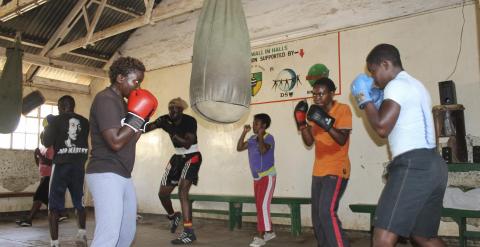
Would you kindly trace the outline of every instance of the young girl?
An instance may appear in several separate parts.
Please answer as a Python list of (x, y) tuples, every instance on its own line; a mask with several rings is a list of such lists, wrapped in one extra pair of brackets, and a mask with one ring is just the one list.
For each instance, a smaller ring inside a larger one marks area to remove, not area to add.
[(252, 174), (254, 181), (254, 190), (257, 212), (257, 228), (259, 236), (254, 238), (250, 245), (252, 247), (264, 246), (266, 242), (276, 237), (272, 229), (272, 224), (270, 214), (270, 206), (275, 187), (276, 179), (276, 173), (274, 165), (274, 150), (275, 144), (273, 136), (265, 131), (270, 126), (271, 120), (267, 114), (262, 113), (254, 115), (253, 126), (253, 135), (246, 141), (244, 141), (246, 135), (251, 129), (250, 125), (245, 125), (237, 144), (237, 151), (242, 151), (248, 149), (249, 161)]

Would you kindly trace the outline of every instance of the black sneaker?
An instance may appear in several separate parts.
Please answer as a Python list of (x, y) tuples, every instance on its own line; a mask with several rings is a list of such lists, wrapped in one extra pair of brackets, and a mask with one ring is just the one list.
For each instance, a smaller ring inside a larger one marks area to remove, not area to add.
[(19, 220), (21, 221), (16, 221), (17, 225), (21, 226), (22, 227), (30, 227), (32, 226), (32, 222), (28, 220)]
[(187, 231), (182, 232), (180, 236), (177, 238), (171, 241), (172, 244), (177, 245), (184, 245), (194, 243), (192, 242), (196, 240), (196, 237), (193, 231), (193, 230), (190, 232), (185, 232)]
[(181, 213), (179, 212), (175, 212), (173, 216), (167, 218), (171, 219), (170, 220), (170, 229), (171, 233), (175, 233), (175, 232), (177, 228), (180, 223), (181, 217)]

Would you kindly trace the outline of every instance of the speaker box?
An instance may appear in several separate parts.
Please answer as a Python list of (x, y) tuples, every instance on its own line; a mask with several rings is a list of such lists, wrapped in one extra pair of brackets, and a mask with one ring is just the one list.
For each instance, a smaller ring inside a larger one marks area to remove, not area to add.
[(443, 81), (438, 83), (439, 86), (440, 100), (441, 105), (448, 105), (457, 104), (456, 94), (455, 85), (453, 81), (449, 80), (450, 81)]
[(472, 156), (473, 159), (473, 163), (480, 163), (480, 146), (473, 146), (473, 153), (472, 151), (473, 155), (472, 154), (473, 158)]
[(449, 147), (442, 147), (442, 156), (446, 163), (452, 163), (452, 149)]
[(26, 115), (31, 111), (37, 107), (42, 105), (45, 101), (45, 99), (43, 95), (42, 95), (40, 91), (37, 90), (32, 92), (23, 98), (22, 103), (22, 114), (25, 115)]

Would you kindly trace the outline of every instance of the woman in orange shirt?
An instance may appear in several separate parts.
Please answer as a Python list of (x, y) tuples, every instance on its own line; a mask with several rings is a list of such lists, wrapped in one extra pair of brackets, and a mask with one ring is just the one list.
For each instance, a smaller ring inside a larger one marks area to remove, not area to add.
[(334, 95), (336, 88), (332, 80), (328, 78), (321, 78), (314, 83), (313, 88), (313, 99), (314, 103), (307, 112), (308, 106), (305, 101), (300, 101), (295, 109), (295, 118), (304, 143), (308, 146), (315, 144), (315, 160), (313, 170), (311, 195), (312, 199), (312, 221), (318, 246), (350, 246), (342, 229), (340, 220), (338, 219), (337, 212), (339, 202), (346, 188), (350, 174), (350, 163), (348, 154), (349, 142), (349, 137), (352, 126), (352, 114), (349, 106), (333, 100)]

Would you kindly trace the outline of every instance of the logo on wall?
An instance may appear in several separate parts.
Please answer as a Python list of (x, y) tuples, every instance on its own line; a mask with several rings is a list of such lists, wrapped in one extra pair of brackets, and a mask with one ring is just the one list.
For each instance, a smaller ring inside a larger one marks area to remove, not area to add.
[(273, 81), (274, 83), (272, 87), (276, 90), (277, 88), (283, 92), (280, 93), (280, 97), (292, 97), (293, 95), (293, 89), (301, 84), (299, 77), (294, 70), (287, 68), (281, 71)]
[(252, 73), (251, 74), (250, 87), (251, 85), (251, 96), (254, 96), (258, 94), (262, 86), (263, 80), (263, 73), (265, 70), (265, 68), (257, 64), (258, 65), (252, 65), (251, 68)]
[(251, 74), (251, 96), (255, 96), (259, 91), (262, 85), (262, 72), (255, 72)]
[(316, 80), (317, 80), (324, 77), (329, 77), (329, 69), (323, 64), (315, 64), (311, 66), (306, 77), (306, 79), (312, 87)]

